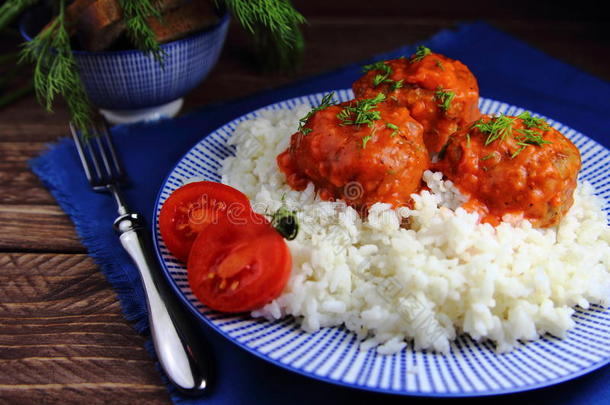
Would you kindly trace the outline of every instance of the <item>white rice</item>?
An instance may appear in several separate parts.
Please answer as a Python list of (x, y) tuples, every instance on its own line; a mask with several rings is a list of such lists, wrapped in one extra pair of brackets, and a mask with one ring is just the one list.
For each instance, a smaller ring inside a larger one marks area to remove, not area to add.
[[(291, 277), (282, 295), (251, 315), (275, 319), (290, 315), (300, 319), (302, 328), (308, 332), (343, 324), (361, 338), (363, 350), (376, 346), (379, 353), (395, 353), (412, 341), (416, 349), (428, 349), (446, 353), (457, 334), (466, 333), (476, 340), (489, 339), (495, 343), (498, 351), (508, 351), (521, 341), (534, 340), (547, 332), (561, 338), (574, 325), (572, 307), (588, 308), (593, 303), (606, 306), (610, 303), (610, 231), (600, 202), (587, 184), (580, 184), (575, 193), (574, 205), (557, 228), (535, 230), (528, 221), (513, 219), (496, 227), (479, 223), (478, 215), (457, 207), (466, 200), (449, 181), (443, 181), (441, 173), (426, 172), (424, 178), (430, 189), (413, 196), (416, 208), (392, 210), (388, 204), (374, 204), (365, 222), (343, 202), (329, 202), (318, 199), (311, 184), (302, 192), (291, 190), (277, 167), (276, 156), (288, 146), (290, 136), (297, 128), (298, 119), (310, 109), (303, 106), (294, 110), (267, 111), (257, 118), (241, 123), (229, 142), (236, 146), (236, 156), (225, 159), (222, 170), (223, 181), (247, 194), (257, 212), (272, 212), (281, 206), (283, 196), (288, 206), (298, 211), (300, 230), (297, 238), (289, 243), (293, 261)], [(409, 218), (410, 228), (399, 227), (404, 218)]]

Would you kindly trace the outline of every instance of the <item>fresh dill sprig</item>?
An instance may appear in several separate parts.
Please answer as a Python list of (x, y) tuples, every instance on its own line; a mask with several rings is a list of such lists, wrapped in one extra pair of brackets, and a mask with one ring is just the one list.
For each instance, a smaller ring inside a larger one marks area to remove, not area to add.
[(431, 50), (425, 46), (421, 45), (419, 45), (415, 53), (411, 58), (410, 61), (411, 63), (416, 62), (423, 60), (425, 56), (429, 55), (431, 52)]
[(435, 61), (435, 65), (441, 69), (443, 72), (445, 69), (440, 59), (438, 59)]
[(545, 132), (548, 128), (548, 124), (543, 119), (532, 117), (529, 112), (525, 112), (516, 117), (522, 120), (526, 129), (516, 129), (513, 134), (513, 126), (516, 119), (503, 115), (492, 117), (487, 123), (480, 119), (473, 125), (473, 128), (478, 128), (481, 133), (488, 134), (484, 144), (486, 146), (497, 140), (501, 142), (505, 140), (508, 136), (513, 136), (519, 148), (512, 153), (511, 158), (518, 156), (526, 147), (531, 145), (538, 146), (551, 143), (551, 141), (544, 139), (540, 132), (535, 129)]
[(529, 111), (525, 111), (516, 117), (521, 119), (523, 124), (527, 128), (515, 130), (522, 136), (516, 136), (517, 143), (521, 147), (513, 153), (511, 157), (515, 157), (525, 149), (528, 145), (541, 146), (552, 142), (544, 139), (541, 133), (545, 132), (550, 128), (546, 120), (532, 116)]
[[(66, 100), (74, 122), (81, 130), (85, 130), (92, 121), (92, 107), (86, 94), (72, 55), (65, 14), (66, 0), (54, 0), (59, 17), (54, 20), (28, 44), (23, 47), (21, 60), (29, 61), (34, 64), (34, 85), (38, 99), (46, 110), (51, 110), (55, 97), (60, 95)], [(215, 0), (217, 4), (222, 3), (248, 31), (254, 34), (255, 42), (259, 49), (267, 52), (261, 59), (267, 62), (275, 63), (281, 67), (295, 67), (305, 45), (298, 25), (306, 22), (305, 18), (293, 8), (289, 0)], [(152, 53), (156, 59), (162, 62), (164, 54), (147, 22), (150, 17), (161, 18), (157, 0), (118, 0), (123, 10), (123, 18), (128, 36), (135, 47), (143, 51)], [(0, 31), (19, 15), (22, 11), (41, 0), (7, 0), (0, 7)]]
[(382, 73), (375, 75), (375, 76), (373, 80), (373, 84), (375, 87), (384, 82), (387, 80), (392, 72), (392, 70), (390, 66), (384, 63), (380, 69)]
[(156, 40), (154, 33), (148, 24), (147, 18), (154, 17), (161, 20), (161, 15), (159, 10), (153, 1), (149, 0), (140, 0), (136, 1), (130, 0), (118, 0), (123, 12), (125, 24), (128, 37), (137, 48), (143, 51), (152, 53), (156, 60), (162, 63), (165, 56), (159, 44)]
[(335, 94), (336, 93), (332, 92), (325, 95), (318, 106), (311, 109), (304, 117), (299, 120), (299, 125), (297, 131), (301, 132), (305, 136), (313, 130), (310, 128), (304, 128), (310, 118), (318, 111), (320, 111), (329, 107), (337, 103), (333, 100)]
[(364, 73), (368, 72), (372, 70), (383, 70), (390, 67), (384, 62), (386, 61), (377, 61), (377, 62), (363, 66), (362, 70), (363, 70)]
[(393, 72), (391, 66), (384, 61), (379, 61), (372, 64), (366, 65), (362, 68), (364, 73), (374, 70), (380, 71), (380, 73), (376, 74), (373, 79), (373, 86), (376, 87), (383, 83), (389, 84), (391, 91), (397, 90), (403, 87), (403, 79), (397, 81), (390, 79), (390, 76)]
[(283, 69), (294, 68), (300, 59), (304, 49), (304, 41), (299, 26), (306, 23), (306, 19), (294, 8), (289, 0), (216, 0), (216, 3), (224, 3), (242, 26), (254, 36), (255, 45), (263, 62), (267, 64), (266, 68), (278, 68)]
[[(31, 41), (25, 44), (21, 53), (21, 61), (29, 61), (34, 65), (33, 82), (38, 100), (47, 111), (52, 111), (53, 104), (57, 96), (62, 96), (66, 102), (71, 115), (71, 120), (85, 135), (89, 135), (88, 128), (92, 125), (93, 115), (93, 110), (78, 71), (71, 47), (71, 42), (66, 19), (66, 0), (58, 0), (57, 5), (58, 16)], [(135, 46), (144, 51), (153, 52), (159, 59), (161, 54), (153, 33), (147, 25), (146, 18), (151, 15), (158, 16), (156, 9), (151, 0), (137, 1), (120, 0), (124, 10), (127, 31)], [(16, 7), (17, 3), (26, 4), (32, 4), (36, 1), (13, 0), (4, 4), (0, 12), (11, 6)], [(3, 14), (2, 18), (9, 18)]]
[(435, 99), (439, 102), (438, 107), (444, 112), (448, 111), (451, 107), (451, 103), (455, 96), (455, 93), (451, 91), (442, 89), (440, 86), (435, 93)]
[(383, 93), (379, 93), (374, 98), (364, 99), (350, 102), (348, 105), (344, 106), (342, 111), (337, 114), (337, 118), (341, 121), (340, 125), (357, 125), (366, 124), (373, 128), (374, 121), (381, 119), (380, 111), (374, 109), (378, 104), (386, 99), (385, 95)]
[(400, 80), (396, 81), (393, 81), (390, 86), (392, 91), (398, 90), (399, 89), (403, 87), (404, 78)]
[(528, 129), (535, 128), (543, 130), (548, 130), (549, 126), (545, 119), (532, 116), (529, 111), (525, 111), (516, 117), (521, 119), (524, 125)]
[(70, 45), (70, 38), (66, 28), (65, 15), (65, 0), (59, 0), (59, 13), (56, 19), (46, 29), (42, 31), (31, 41), (25, 44), (21, 56), (21, 61), (26, 60), (34, 63), (34, 82), (37, 98), (47, 111), (51, 111), (56, 95), (62, 95), (68, 105), (74, 124), (80, 129), (86, 133), (92, 121), (92, 112), (91, 105), (79, 75)]
[(514, 119), (504, 115), (500, 115), (491, 118), (489, 121), (485, 122), (482, 118), (475, 122), (473, 128), (479, 129), (481, 133), (488, 134), (484, 144), (486, 146), (498, 139), (502, 141), (512, 134), (512, 128), (514, 123)]

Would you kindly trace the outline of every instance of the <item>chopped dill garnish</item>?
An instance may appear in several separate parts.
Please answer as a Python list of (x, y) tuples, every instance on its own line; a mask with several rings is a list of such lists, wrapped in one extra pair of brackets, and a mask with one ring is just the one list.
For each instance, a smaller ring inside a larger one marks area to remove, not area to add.
[(389, 68), (389, 66), (384, 62), (386, 61), (379, 61), (372, 64), (370, 64), (363, 66), (363, 72), (365, 73), (372, 70), (384, 70), (386, 66), (387, 67)]
[(488, 122), (484, 122), (482, 118), (476, 121), (473, 127), (479, 129), (483, 133), (488, 134), (484, 144), (486, 146), (498, 139), (502, 141), (512, 134), (512, 126), (514, 122), (514, 119), (504, 115), (500, 115), (491, 118)]
[(552, 142), (544, 139), (540, 132), (534, 129), (545, 131), (548, 129), (548, 124), (543, 119), (532, 117), (529, 112), (525, 112), (516, 117), (522, 120), (526, 129), (515, 129), (515, 135), (513, 132), (513, 126), (516, 119), (501, 115), (493, 117), (487, 122), (483, 122), (480, 118), (473, 126), (473, 128), (478, 128), (482, 133), (487, 134), (485, 145), (486, 146), (497, 140), (501, 142), (505, 140), (508, 136), (514, 136), (516, 143), (520, 147), (512, 153), (511, 158), (516, 158), (528, 145), (541, 146)]
[(387, 124), (386, 122), (386, 127), (393, 130), (391, 134), (392, 137), (398, 134), (399, 132), (399, 128), (397, 125), (388, 122)]
[(439, 102), (438, 107), (444, 112), (448, 111), (451, 107), (451, 103), (455, 96), (455, 92), (445, 90), (439, 87), (435, 93), (435, 99)]
[(529, 111), (525, 111), (516, 117), (523, 121), (524, 126), (528, 129), (535, 128), (543, 130), (548, 130), (549, 126), (545, 119), (532, 116)]
[(373, 128), (374, 121), (380, 120), (381, 116), (379, 111), (374, 109), (378, 103), (384, 101), (386, 97), (383, 93), (378, 93), (378, 95), (373, 98), (367, 99), (362, 99), (357, 101), (353, 101), (349, 104), (343, 107), (343, 110), (337, 114), (337, 118), (341, 121), (340, 125), (357, 125), (366, 124)]
[(514, 152), (511, 156), (511, 159), (514, 158), (520, 154), (526, 147), (527, 146), (522, 146)]
[(421, 61), (423, 58), (431, 53), (431, 50), (425, 46), (421, 45), (419, 45), (414, 55), (411, 57), (410, 62), (412, 63)]
[(442, 70), (443, 71), (445, 70), (443, 65), (441, 61), (442, 60), (436, 60), (435, 62), (436, 66)]
[(517, 138), (518, 142), (518, 144), (524, 144), (540, 146), (544, 144), (548, 144), (552, 142), (547, 140), (545, 140), (540, 134), (532, 135), (528, 134), (521, 138)]
[(325, 95), (318, 106), (313, 108), (304, 117), (299, 120), (299, 124), (298, 131), (305, 135), (311, 132), (312, 130), (308, 128), (304, 128), (310, 118), (317, 112), (336, 104), (333, 99), (335, 93), (332, 92)]
[(394, 91), (399, 89), (403, 87), (403, 79), (397, 81), (393, 81), (391, 85), (391, 90)]
[(376, 74), (373, 79), (373, 86), (376, 87), (383, 83), (386, 83), (390, 85), (391, 91), (395, 91), (403, 86), (403, 80), (396, 81), (389, 78), (389, 77), (393, 72), (392, 68), (384, 61), (380, 61), (375, 63), (363, 66), (363, 72), (368, 72), (374, 70), (380, 71), (380, 73)]
[(490, 159), (491, 158), (495, 155), (495, 153), (491, 153), (481, 158), (481, 160), (485, 161), (486, 160)]
[(365, 149), (366, 147), (366, 145), (372, 137), (372, 135), (367, 135), (362, 138), (362, 148)]
[(529, 145), (541, 146), (552, 142), (544, 139), (540, 133), (535, 129), (545, 132), (549, 129), (548, 123), (543, 119), (532, 116), (529, 111), (525, 111), (516, 117), (522, 120), (523, 124), (526, 128), (515, 130), (523, 136), (515, 137), (518, 142), (516, 143), (522, 147), (513, 153), (512, 157), (515, 157)]
[(381, 65), (380, 69), (381, 73), (376, 75), (375, 76), (373, 80), (373, 85), (376, 86), (387, 81), (389, 77), (392, 72), (392, 70), (390, 66), (385, 63)]

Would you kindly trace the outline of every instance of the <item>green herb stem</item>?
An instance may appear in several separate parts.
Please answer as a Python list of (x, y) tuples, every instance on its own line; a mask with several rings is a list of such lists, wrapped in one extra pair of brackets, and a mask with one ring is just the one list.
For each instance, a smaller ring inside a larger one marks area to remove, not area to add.
[(381, 119), (380, 112), (373, 109), (377, 107), (377, 104), (385, 100), (386, 96), (382, 93), (378, 93), (374, 98), (362, 99), (350, 102), (348, 105), (344, 106), (342, 111), (336, 117), (341, 121), (340, 125), (359, 125), (366, 124), (373, 128), (374, 122)]
[(52, 111), (52, 105), (57, 95), (62, 95), (68, 105), (74, 124), (86, 134), (92, 120), (92, 110), (91, 105), (81, 80), (77, 72), (76, 63), (70, 45), (70, 38), (66, 28), (65, 15), (65, 0), (59, 0), (59, 13), (47, 29), (43, 30), (31, 41), (25, 44), (21, 56), (21, 60), (28, 60), (34, 64), (34, 84), (38, 100), (48, 111)]
[(480, 118), (472, 127), (477, 128), (482, 133), (487, 135), (484, 145), (486, 146), (497, 140), (501, 142), (505, 140), (510, 136), (513, 136), (519, 148), (512, 153), (511, 158), (518, 156), (526, 147), (531, 145), (538, 146), (551, 143), (551, 141), (545, 140), (539, 131), (545, 132), (549, 129), (549, 125), (544, 119), (533, 117), (530, 113), (526, 111), (515, 118), (522, 120), (523, 124), (526, 128), (522, 129), (521, 128), (513, 130), (515, 119), (504, 115), (500, 115), (492, 118), (486, 122)]
[(439, 87), (435, 93), (435, 99), (439, 102), (438, 106), (443, 112), (447, 112), (451, 108), (451, 104), (455, 96), (455, 94), (453, 91), (445, 90)]
[(426, 46), (420, 45), (417, 49), (414, 55), (410, 58), (411, 63), (416, 62), (418, 62), (422, 60), (428, 55), (432, 53), (432, 51), (428, 48)]
[(335, 93), (332, 92), (325, 95), (318, 106), (311, 109), (304, 117), (299, 120), (299, 125), (297, 131), (301, 132), (304, 135), (306, 135), (312, 131), (312, 129), (304, 127), (312, 116), (317, 112), (325, 109), (331, 106), (336, 104), (334, 97)]
[(304, 48), (304, 41), (299, 26), (306, 23), (305, 18), (294, 8), (289, 0), (216, 0), (216, 4), (223, 2), (239, 22), (242, 27), (254, 35), (255, 45), (269, 68), (287, 69), (292, 68), (300, 61)]
[(130, 0), (118, 0), (123, 11), (127, 34), (129, 38), (136, 47), (144, 52), (150, 52), (158, 62), (162, 64), (165, 56), (165, 54), (156, 39), (154, 33), (148, 24), (147, 19), (151, 16), (161, 20), (161, 15), (156, 3), (150, 0), (140, 0), (136, 1)]

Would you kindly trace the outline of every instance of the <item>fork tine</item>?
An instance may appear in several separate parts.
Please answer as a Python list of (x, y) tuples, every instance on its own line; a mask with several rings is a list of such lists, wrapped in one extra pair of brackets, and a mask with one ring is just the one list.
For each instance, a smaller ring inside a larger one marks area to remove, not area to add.
[(114, 177), (113, 171), (110, 165), (108, 160), (106, 151), (102, 143), (100, 134), (98, 132), (95, 137), (96, 144), (103, 164), (105, 169), (106, 169), (106, 176), (107, 176), (106, 180), (107, 182)]
[(117, 156), (112, 138), (110, 135), (107, 124), (104, 122), (101, 129), (101, 134), (106, 141), (106, 145), (108, 150), (110, 154), (110, 159), (114, 169), (116, 175), (119, 179), (123, 179), (124, 173), (121, 163)]
[[(104, 177), (98, 160), (96, 151), (93, 144), (91, 143), (90, 139), (85, 138), (81, 138), (83, 142), (86, 149), (89, 153), (89, 156), (97, 177), (92, 184), (97, 187), (101, 186), (104, 181)], [(93, 127), (91, 131), (96, 132), (91, 136), (97, 137), (97, 132)]]
[(83, 142), (78, 130), (77, 130), (72, 122), (70, 122), (69, 125), (71, 133), (77, 149), (77, 151), (87, 179), (90, 184), (94, 184), (94, 178), (93, 180), (92, 172), (89, 160), (87, 159), (87, 155), (85, 154)]

